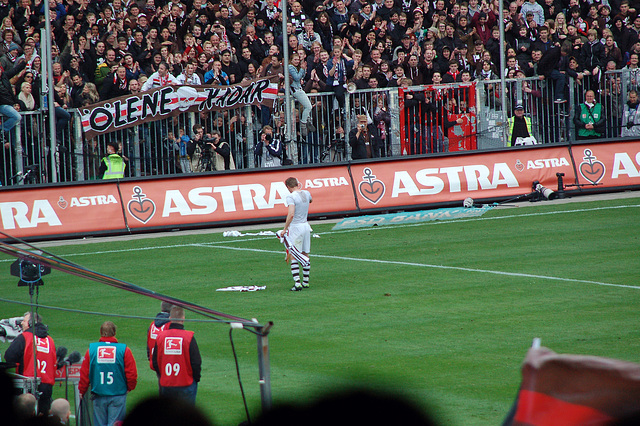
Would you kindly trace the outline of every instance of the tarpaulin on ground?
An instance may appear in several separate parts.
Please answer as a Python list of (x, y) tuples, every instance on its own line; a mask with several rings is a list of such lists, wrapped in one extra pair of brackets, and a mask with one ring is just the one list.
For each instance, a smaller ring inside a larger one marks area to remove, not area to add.
[(504, 424), (509, 426), (584, 425), (608, 425), (614, 422), (640, 417), (640, 365), (620, 360), (593, 356), (558, 354), (546, 348), (531, 348), (526, 356), (522, 370), (522, 381), (514, 410)]
[(239, 84), (228, 86), (219, 86), (205, 85), (197, 86), (181, 85), (161, 87), (137, 94), (131, 94), (111, 99), (82, 108), (81, 113), (82, 127), (86, 137), (90, 138), (99, 133), (107, 133), (141, 124), (145, 122), (160, 120), (186, 112), (196, 112), (231, 109), (248, 105), (265, 105), (272, 107), (274, 101), (277, 97), (277, 82), (271, 77), (243, 81)]

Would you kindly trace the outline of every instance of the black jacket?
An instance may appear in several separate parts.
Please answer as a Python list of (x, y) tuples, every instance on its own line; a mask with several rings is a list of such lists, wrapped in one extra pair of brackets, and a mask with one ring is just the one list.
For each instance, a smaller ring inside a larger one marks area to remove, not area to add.
[[(159, 312), (156, 316), (154, 320), (154, 325), (159, 329), (169, 322), (170, 313), (168, 312)], [(150, 349), (151, 348), (147, 347), (147, 357), (149, 360), (151, 355), (150, 353)]]
[(554, 46), (545, 53), (542, 57), (538, 64), (537, 71), (538, 69), (538, 74), (543, 75), (548, 78), (549, 78), (553, 70), (566, 71), (568, 67), (569, 56), (562, 56), (560, 47)]
[[(349, 143), (352, 149), (352, 159), (367, 159), (367, 151), (364, 137), (361, 133), (360, 137), (356, 137), (358, 128), (353, 128), (349, 134)], [(372, 124), (368, 124), (367, 126), (370, 137), (371, 154), (373, 158), (378, 158), (380, 154), (381, 141), (376, 127)]]
[(128, 83), (126, 80), (123, 85), (122, 82), (113, 73), (109, 73), (105, 78), (102, 87), (100, 91), (100, 96), (101, 100), (106, 100), (115, 98), (129, 94), (130, 92), (128, 88)]
[[(24, 334), (21, 334), (15, 338), (5, 353), (4, 358), (6, 362), (21, 364), (19, 373), (22, 373), (24, 353), (26, 344)], [(28, 328), (25, 332), (33, 332), (38, 338), (44, 338), (48, 336), (48, 329), (46, 325), (41, 323), (36, 323), (34, 332), (33, 327)]]
[(13, 66), (14, 67), (7, 71), (2, 71), (2, 74), (0, 76), (0, 105), (14, 105), (19, 103), (18, 99), (14, 92), (11, 84), (10, 79), (16, 75), (25, 68), (26, 64), (25, 60), (21, 60)]

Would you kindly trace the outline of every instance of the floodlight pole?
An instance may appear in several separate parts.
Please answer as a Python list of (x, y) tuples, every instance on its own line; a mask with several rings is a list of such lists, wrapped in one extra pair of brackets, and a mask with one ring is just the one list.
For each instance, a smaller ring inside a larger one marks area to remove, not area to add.
[(43, 56), (42, 65), (44, 72), (43, 84), (46, 81), (47, 92), (46, 90), (47, 102), (49, 131), (50, 141), (50, 157), (51, 165), (50, 170), (53, 183), (58, 181), (56, 162), (56, 154), (61, 155), (57, 151), (57, 141), (56, 136), (57, 134), (55, 112), (55, 85), (52, 70), (52, 63), (51, 47), (54, 42), (52, 35), (49, 3), (48, 2), (43, 5), (45, 20), (45, 24), (44, 29), (41, 33), (41, 41), (43, 48), (40, 53)]
[(259, 380), (263, 413), (269, 411), (272, 406), (271, 379), (270, 372), (269, 346), (268, 339), (269, 329), (273, 326), (273, 322), (269, 322), (268, 324), (256, 329), (257, 333), (258, 358), (259, 370)]
[(505, 44), (505, 24), (503, 15), (504, 5), (501, 0), (499, 3), (499, 19), (500, 41), (500, 77), (501, 83), (500, 100), (502, 107), (502, 135), (504, 143), (503, 146), (508, 146), (507, 136), (508, 138), (507, 125), (508, 115), (506, 110), (507, 106), (506, 101), (506, 77), (505, 73), (506, 63), (504, 48)]

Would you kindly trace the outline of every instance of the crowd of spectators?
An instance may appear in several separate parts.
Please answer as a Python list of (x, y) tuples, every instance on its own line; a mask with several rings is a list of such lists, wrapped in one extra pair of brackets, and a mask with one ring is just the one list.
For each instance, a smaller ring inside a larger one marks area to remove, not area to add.
[[(283, 34), (281, 6), (277, 0), (17, 0), (0, 0), (0, 66), (14, 93), (4, 94), (0, 86), (0, 114), (10, 120), (14, 118), (3, 109), (8, 104), (21, 111), (38, 109), (42, 103), (41, 84), (40, 28), (44, 26), (44, 7), (51, 12), (53, 73), (56, 90), (56, 119), (63, 129), (69, 118), (65, 110), (167, 84), (204, 84), (227, 85), (265, 75), (278, 75), (283, 84), (283, 49), (292, 57), (292, 85), (295, 98), (300, 101), (302, 138), (313, 125), (309, 99), (294, 92), (332, 92), (335, 96), (334, 108), (343, 113), (346, 84), (353, 83), (357, 89), (485, 80), (499, 77), (500, 50), (498, 18), (505, 22), (507, 76), (538, 76), (553, 83), (553, 98), (559, 103), (566, 101), (567, 76), (593, 83), (601, 80), (605, 70), (621, 69), (631, 88), (637, 86), (640, 45), (640, 17), (635, 0), (504, 0), (504, 15), (499, 17), (499, 0), (333, 0), (288, 2), (286, 30)], [(278, 127), (272, 110), (263, 108), (258, 119), (260, 126)]]

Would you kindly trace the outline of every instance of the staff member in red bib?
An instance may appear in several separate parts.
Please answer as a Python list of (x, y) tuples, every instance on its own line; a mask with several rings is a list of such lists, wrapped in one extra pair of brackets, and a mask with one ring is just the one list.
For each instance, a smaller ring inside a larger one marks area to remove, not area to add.
[(156, 340), (159, 333), (164, 330), (168, 328), (170, 322), (169, 320), (170, 312), (172, 305), (171, 303), (164, 301), (161, 304), (161, 312), (159, 312), (154, 320), (150, 325), (148, 329), (147, 338), (147, 355), (149, 362), (150, 367), (153, 369), (153, 366), (151, 362), (151, 355), (155, 346)]
[(158, 334), (155, 347), (152, 354), (152, 365), (158, 376), (161, 396), (180, 397), (194, 404), (196, 399), (197, 385), (201, 376), (201, 356), (193, 332), (184, 329), (184, 322), (185, 316), (183, 308), (174, 305), (170, 312), (170, 324), (168, 328)]
[(17, 363), (16, 372), (27, 377), (34, 377), (34, 351), (36, 355), (36, 377), (42, 380), (37, 391), (41, 393), (38, 402), (38, 413), (47, 416), (49, 412), (53, 387), (55, 380), (56, 363), (57, 359), (54, 341), (48, 334), (48, 327), (42, 323), (42, 318), (36, 313), (34, 314), (35, 320), (35, 327), (31, 317), (31, 312), (25, 312), (21, 326), (23, 333), (16, 337), (5, 353), (5, 362)]

